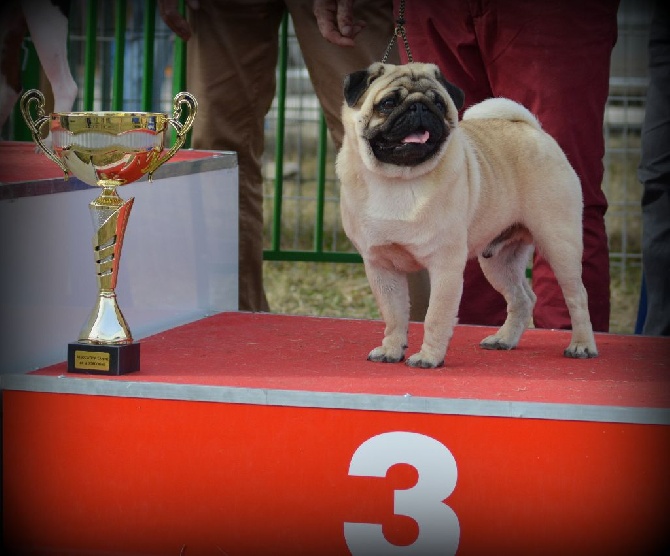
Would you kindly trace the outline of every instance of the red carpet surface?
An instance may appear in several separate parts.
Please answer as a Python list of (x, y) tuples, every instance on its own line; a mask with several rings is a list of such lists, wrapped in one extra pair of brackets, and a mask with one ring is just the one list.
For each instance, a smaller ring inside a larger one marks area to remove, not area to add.
[[(367, 353), (381, 342), (384, 327), (382, 322), (249, 313), (221, 313), (141, 340), (141, 371), (119, 377), (93, 376), (67, 373), (66, 363), (60, 363), (31, 374), (98, 380), (140, 381), (321, 392), (360, 393), (506, 401), (539, 402), (658, 408), (670, 408), (670, 339), (597, 334), (600, 357), (578, 361), (562, 355), (571, 335), (568, 331), (528, 330), (515, 351), (484, 351), (477, 344), (493, 330), (487, 327), (457, 326), (443, 368), (429, 370), (415, 369), (400, 363), (391, 365), (366, 361)], [(410, 326), (409, 355), (420, 348), (423, 326), (415, 323)]]

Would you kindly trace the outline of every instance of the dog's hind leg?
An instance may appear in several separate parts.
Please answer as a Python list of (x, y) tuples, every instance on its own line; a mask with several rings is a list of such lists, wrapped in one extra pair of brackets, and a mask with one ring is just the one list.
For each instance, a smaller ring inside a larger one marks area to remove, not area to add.
[(570, 315), (572, 327), (572, 336), (570, 344), (564, 351), (565, 357), (578, 358), (595, 358), (598, 354), (589, 314), (587, 293), (581, 278), (582, 267), (581, 262), (581, 244), (575, 245), (572, 240), (554, 237), (539, 250), (549, 263), (562, 290)]
[(524, 238), (516, 238), (495, 249), (496, 253), (492, 255), (489, 253), (479, 256), (479, 262), (484, 274), (493, 287), (504, 296), (507, 304), (507, 317), (501, 328), (493, 335), (486, 337), (480, 344), (481, 348), (489, 349), (508, 350), (516, 347), (523, 333), (530, 323), (536, 298), (526, 278), (526, 269), (533, 246)]

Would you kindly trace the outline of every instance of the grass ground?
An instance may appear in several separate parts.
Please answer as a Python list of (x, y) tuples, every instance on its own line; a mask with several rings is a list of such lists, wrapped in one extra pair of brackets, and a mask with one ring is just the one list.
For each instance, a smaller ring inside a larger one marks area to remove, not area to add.
[(367, 281), (362, 264), (346, 263), (328, 263), (272, 261), (264, 263), (264, 280), (269, 303), (272, 311), (286, 314), (375, 319), (380, 317)]

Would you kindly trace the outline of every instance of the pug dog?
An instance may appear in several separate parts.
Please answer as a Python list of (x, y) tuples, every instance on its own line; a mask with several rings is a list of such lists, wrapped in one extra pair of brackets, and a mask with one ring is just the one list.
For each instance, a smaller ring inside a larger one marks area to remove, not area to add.
[(526, 267), (534, 245), (552, 266), (569, 308), (573, 336), (563, 355), (574, 358), (590, 358), (598, 355), (581, 275), (583, 202), (579, 178), (556, 141), (542, 129), (537, 119), (524, 106), (504, 98), (488, 99), (466, 110), (460, 123), (457, 115), (464, 102), (464, 92), (443, 77), (436, 65), (420, 63), (397, 65), (375, 63), (367, 69), (350, 74), (345, 80), (342, 119), (346, 135), (336, 161), (336, 172), (341, 184), (341, 213), (344, 231), (362, 256), (369, 283), (386, 325), (382, 344), (369, 352), (368, 360), (380, 362), (401, 362), (408, 346), (409, 298), (406, 274), (424, 268), (428, 271), (431, 287), (421, 349), (405, 361), (412, 367), (433, 368), (442, 366), (457, 318), (466, 261), (476, 256), (487, 279), (507, 302), (507, 318), (501, 328), (479, 344), (485, 349), (513, 350), (531, 320), (536, 298), (526, 279)]

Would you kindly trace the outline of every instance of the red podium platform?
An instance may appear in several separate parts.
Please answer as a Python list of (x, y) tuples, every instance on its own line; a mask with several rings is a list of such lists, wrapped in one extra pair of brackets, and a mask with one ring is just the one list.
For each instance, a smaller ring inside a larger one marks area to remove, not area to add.
[[(670, 339), (598, 335), (599, 359), (570, 361), (561, 355), (569, 340), (568, 332), (529, 330), (514, 352), (481, 351), (477, 342), (491, 331), (484, 327), (457, 326), (444, 369), (416, 370), (403, 365), (366, 362), (367, 352), (381, 340), (381, 322), (239, 313), (223, 313), (143, 339), (141, 372), (116, 378), (68, 374), (64, 362), (29, 374), (3, 376), (4, 537), (10, 554), (312, 555), (553, 554), (663, 554), (670, 546)], [(410, 326), (410, 352), (421, 343), (421, 325)]]

